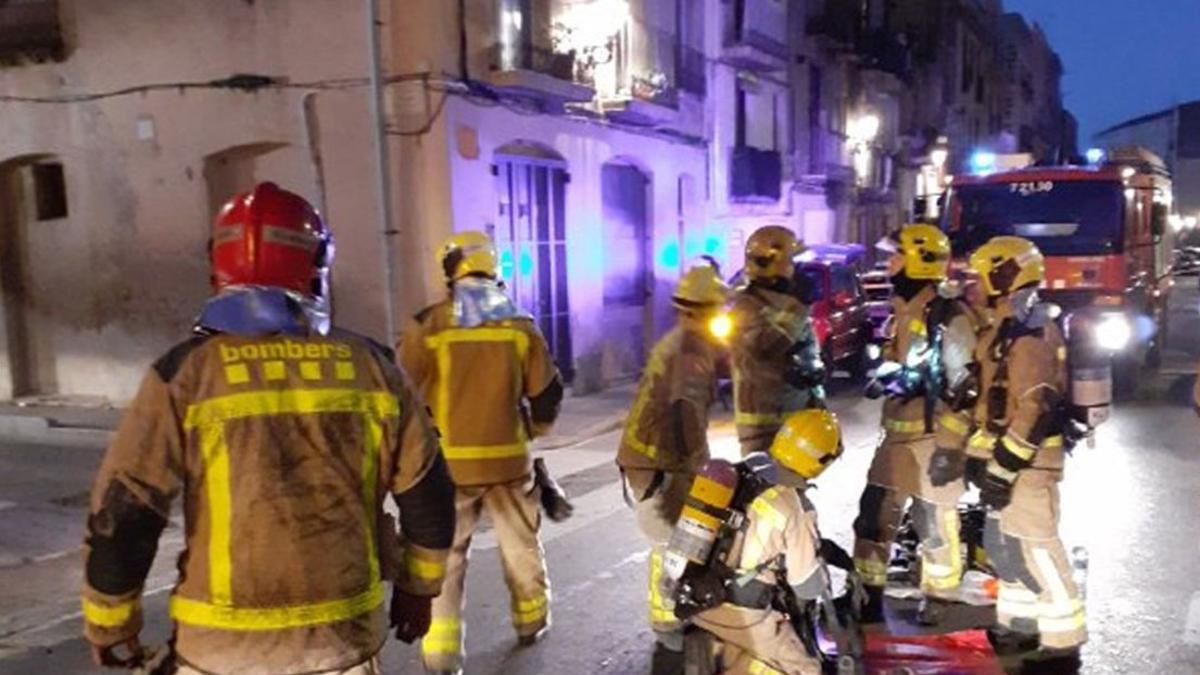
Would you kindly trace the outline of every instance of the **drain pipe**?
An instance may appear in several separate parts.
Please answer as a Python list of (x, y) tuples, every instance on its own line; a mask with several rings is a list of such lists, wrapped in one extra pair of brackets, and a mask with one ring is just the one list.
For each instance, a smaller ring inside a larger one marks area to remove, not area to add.
[(379, 0), (366, 0), (366, 8), (370, 72), (371, 118), (373, 129), (374, 152), (378, 179), (377, 198), (382, 240), (381, 259), (383, 270), (385, 334), (385, 345), (392, 348), (397, 339), (394, 300), (394, 260), (393, 241), (398, 232), (393, 226), (393, 216), (389, 150), (384, 109), (380, 38)]

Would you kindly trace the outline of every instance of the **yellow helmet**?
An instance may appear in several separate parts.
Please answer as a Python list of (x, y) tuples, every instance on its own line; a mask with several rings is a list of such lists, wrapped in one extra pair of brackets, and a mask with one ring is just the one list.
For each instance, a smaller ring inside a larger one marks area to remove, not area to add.
[(689, 269), (680, 279), (672, 297), (673, 303), (677, 309), (688, 311), (716, 309), (725, 303), (728, 297), (729, 288), (721, 279), (714, 268), (709, 265), (697, 265)]
[(794, 274), (794, 256), (804, 251), (804, 246), (789, 229), (781, 226), (767, 226), (754, 231), (747, 241), (745, 251), (745, 268), (747, 277), (752, 280), (766, 280), (780, 278), (791, 279)]
[(842, 454), (841, 432), (837, 418), (832, 412), (820, 409), (807, 409), (790, 414), (784, 421), (769, 450), (769, 454), (782, 466), (807, 479), (816, 478), (836, 459)]
[(454, 234), (443, 243), (439, 253), (439, 261), (448, 281), (456, 281), (472, 274), (481, 274), (493, 278), (498, 276), (498, 255), (494, 243), (487, 234), (477, 231), (467, 231)]
[(904, 273), (909, 279), (941, 281), (947, 279), (951, 252), (951, 245), (948, 236), (935, 226), (926, 224), (909, 224), (884, 240), (879, 244), (880, 249), (903, 256), (904, 260)]
[(974, 252), (969, 261), (970, 268), (979, 276), (983, 288), (988, 296), (995, 297), (1006, 295), (1027, 286), (1041, 284), (1045, 278), (1045, 261), (1042, 254), (1033, 242), (1019, 237), (1003, 236), (993, 238)]

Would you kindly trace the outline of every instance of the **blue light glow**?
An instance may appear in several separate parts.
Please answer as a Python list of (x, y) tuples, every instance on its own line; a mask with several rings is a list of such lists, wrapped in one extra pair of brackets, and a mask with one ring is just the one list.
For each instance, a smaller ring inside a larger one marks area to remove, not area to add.
[(1086, 158), (1089, 164), (1100, 164), (1105, 158), (1106, 154), (1104, 150), (1100, 148), (1091, 148), (1086, 151)]
[(704, 247), (704, 252), (710, 255), (715, 255), (721, 251), (723, 242), (719, 236), (710, 236), (705, 240)]
[(534, 261), (529, 253), (522, 251), (520, 259), (520, 264), (519, 269), (521, 276), (526, 277), (530, 276), (534, 267)]
[(977, 174), (981, 174), (991, 172), (996, 169), (997, 161), (997, 157), (995, 153), (987, 151), (977, 151), (971, 156), (970, 163), (972, 173)]
[(512, 276), (514, 264), (512, 252), (509, 250), (503, 250), (500, 255), (500, 273), (502, 277), (511, 278)]
[(680, 252), (679, 245), (675, 242), (671, 242), (662, 248), (659, 254), (659, 265), (663, 267), (670, 268), (678, 267), (680, 263)]

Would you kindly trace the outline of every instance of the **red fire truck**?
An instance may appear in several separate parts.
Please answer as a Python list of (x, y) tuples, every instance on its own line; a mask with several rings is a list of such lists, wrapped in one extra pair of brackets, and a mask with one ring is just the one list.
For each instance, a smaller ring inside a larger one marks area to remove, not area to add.
[(1097, 349), (1111, 353), (1118, 390), (1131, 391), (1142, 366), (1158, 367), (1167, 329), (1167, 302), (1171, 284), (1172, 228), (1167, 226), (1173, 197), (1170, 177), (1161, 159), (1140, 147), (1111, 152), (1105, 161), (1091, 166), (1031, 167), (988, 174), (955, 177), (947, 197), (942, 223), (952, 240), (955, 259), (961, 265), (973, 250), (994, 236), (1013, 235), (1033, 240), (1047, 258), (1047, 277), (1042, 296), (1089, 323)]

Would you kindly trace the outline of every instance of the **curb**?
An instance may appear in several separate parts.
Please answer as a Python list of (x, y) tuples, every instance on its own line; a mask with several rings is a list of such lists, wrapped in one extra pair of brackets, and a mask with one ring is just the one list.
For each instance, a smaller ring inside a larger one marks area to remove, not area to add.
[(624, 425), (626, 415), (622, 413), (596, 423), (589, 426), (572, 436), (549, 436), (533, 444), (532, 449), (540, 451), (549, 451), (570, 448), (592, 440), (602, 435), (618, 430)]
[(93, 448), (106, 446), (113, 431), (106, 429), (57, 425), (51, 418), (33, 415), (0, 415), (0, 442), (58, 446), (76, 448)]

